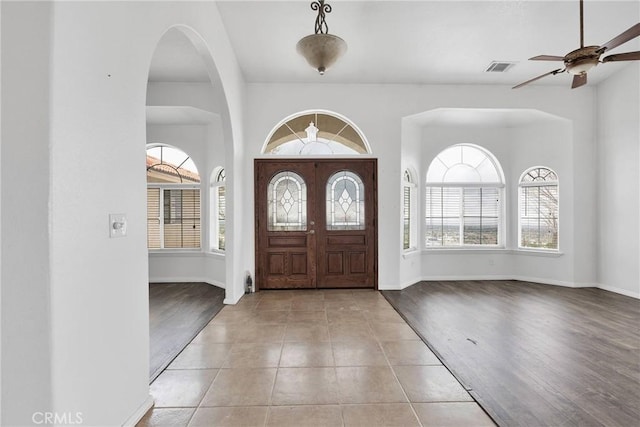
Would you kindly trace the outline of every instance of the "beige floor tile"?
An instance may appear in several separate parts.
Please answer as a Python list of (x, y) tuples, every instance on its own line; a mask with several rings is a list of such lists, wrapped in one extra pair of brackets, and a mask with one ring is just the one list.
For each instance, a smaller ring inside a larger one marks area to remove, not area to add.
[(167, 407), (196, 407), (199, 403), (214, 379), (218, 371), (214, 369), (206, 369), (202, 370), (166, 370), (150, 385), (150, 393), (154, 399), (156, 408)]
[(214, 381), (202, 400), (201, 406), (209, 407), (216, 406), (257, 406), (268, 405), (276, 374), (276, 368), (263, 368), (247, 369), (243, 368), (241, 369), (221, 369)]
[(223, 324), (238, 323), (242, 323), (250, 320), (253, 315), (252, 311), (242, 310), (227, 310), (227, 307), (224, 307), (213, 319), (209, 324), (218, 325)]
[(261, 427), (265, 425), (268, 409), (266, 406), (248, 406), (244, 407), (202, 407), (198, 408), (189, 424), (189, 427), (209, 427), (213, 426), (220, 427)]
[(218, 324), (210, 323), (190, 342), (194, 344), (215, 343), (231, 343), (235, 339), (236, 331), (239, 325), (231, 323), (222, 323)]
[(236, 332), (235, 342), (254, 343), (277, 342), (282, 342), (284, 337), (285, 329), (286, 325), (284, 324), (260, 325), (249, 323), (245, 327), (239, 328)]
[(288, 324), (308, 323), (315, 324), (327, 324), (327, 316), (325, 310), (310, 310), (308, 311), (290, 311), (288, 315)]
[(337, 322), (329, 324), (329, 332), (331, 341), (334, 342), (344, 341), (348, 342), (363, 341), (363, 340), (370, 341), (375, 339), (370, 327), (367, 323), (353, 322)]
[(272, 400), (272, 405), (313, 405), (338, 404), (336, 386), (336, 379), (335, 368), (331, 367), (320, 367), (318, 368), (279, 368), (278, 373), (273, 391)]
[(333, 427), (342, 425), (342, 417), (340, 405), (322, 405), (320, 406), (306, 405), (300, 406), (273, 406), (269, 408), (269, 413), (267, 426), (272, 427)]
[(388, 358), (391, 365), (441, 365), (440, 361), (422, 341), (406, 340), (404, 341), (389, 341), (381, 343), (384, 351)]
[[(405, 324), (404, 320), (396, 311), (391, 308), (362, 307), (362, 311), (365, 318), (370, 322), (393, 323)], [(389, 304), (385, 302), (388, 305)]]
[(355, 341), (353, 342), (336, 342), (332, 343), (335, 362), (335, 366), (384, 366), (388, 365), (386, 357), (377, 341)]
[(291, 311), (298, 311), (302, 310), (306, 311), (315, 310), (324, 310), (325, 306), (324, 299), (317, 298), (315, 299), (303, 299), (294, 297), (291, 304)]
[(222, 367), (232, 347), (232, 343), (208, 343), (204, 344), (196, 343), (191, 343), (177, 356), (167, 369), (197, 369), (218, 368)]
[(411, 402), (432, 402), (455, 401), (473, 401), (470, 396), (447, 369), (443, 366), (394, 366), (393, 368), (400, 382)]
[(413, 406), (424, 427), (484, 427), (495, 426), (493, 422), (479, 406), (474, 402), (439, 402), (435, 403), (414, 403)]
[(326, 314), (328, 323), (344, 323), (349, 322), (362, 323), (366, 323), (367, 320), (364, 314), (361, 310), (347, 310), (331, 309), (327, 309)]
[(277, 367), (280, 360), (282, 347), (282, 343), (237, 343), (232, 345), (231, 349), (225, 361), (222, 366), (224, 368), (254, 368)]
[(287, 311), (291, 309), (291, 299), (270, 299), (272, 298), (266, 299), (264, 298), (256, 305), (255, 310), (260, 311), (264, 310), (269, 311), (280, 311), (284, 310)]
[(287, 310), (278, 310), (270, 311), (266, 310), (262, 311), (258, 310), (254, 310), (252, 313), (252, 323), (261, 326), (273, 324), (283, 324), (287, 323), (289, 311)]
[(283, 346), (280, 362), (280, 367), (330, 367), (334, 366), (334, 359), (331, 344), (327, 342), (285, 342)]
[(381, 426), (397, 427), (398, 426), (406, 427), (421, 426), (409, 403), (397, 403), (395, 404), (378, 404), (344, 405), (342, 406), (344, 425), (346, 427), (364, 426), (368, 427)]
[(356, 311), (361, 309), (358, 306), (356, 301), (352, 298), (346, 298), (344, 299), (333, 299), (325, 300), (324, 305), (327, 310), (352, 310)]
[(313, 324), (306, 323), (298, 324), (289, 323), (286, 328), (284, 337), (284, 341), (301, 341), (305, 342), (310, 341), (318, 341), (329, 342), (329, 334), (327, 325), (325, 323)]
[(152, 408), (136, 425), (136, 427), (186, 427), (196, 408)]
[(413, 329), (406, 324), (397, 323), (371, 322), (370, 325), (374, 334), (379, 340), (383, 341), (406, 340), (420, 340), (419, 336), (413, 331)]
[(336, 372), (340, 402), (345, 404), (354, 403), (387, 403), (408, 402), (390, 367), (337, 367)]

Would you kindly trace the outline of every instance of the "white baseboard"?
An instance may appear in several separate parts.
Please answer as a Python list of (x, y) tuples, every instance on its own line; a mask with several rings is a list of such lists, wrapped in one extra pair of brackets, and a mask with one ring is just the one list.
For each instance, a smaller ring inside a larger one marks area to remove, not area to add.
[(616, 287), (604, 285), (605, 284), (601, 284), (597, 286), (597, 287), (604, 290), (620, 294), (626, 296), (638, 299), (640, 299), (640, 292), (638, 292), (638, 293)]
[(513, 280), (536, 283), (558, 286), (573, 288), (596, 288), (612, 292), (633, 298), (640, 299), (640, 292), (635, 292), (612, 286), (594, 283), (581, 283), (562, 281), (553, 279), (524, 276), (488, 275), (482, 276), (424, 276), (413, 281), (408, 281), (403, 283), (398, 287), (380, 287), (379, 290), (401, 290), (422, 281), (462, 281), (485, 280)]
[(206, 278), (200, 277), (169, 277), (171, 278), (163, 277), (149, 277), (149, 283), (188, 283), (192, 282), (199, 283), (206, 283), (220, 288), (225, 289), (225, 284), (217, 281)]
[(123, 425), (123, 427), (134, 427), (154, 405), (154, 399), (150, 394), (143, 403), (129, 418)]

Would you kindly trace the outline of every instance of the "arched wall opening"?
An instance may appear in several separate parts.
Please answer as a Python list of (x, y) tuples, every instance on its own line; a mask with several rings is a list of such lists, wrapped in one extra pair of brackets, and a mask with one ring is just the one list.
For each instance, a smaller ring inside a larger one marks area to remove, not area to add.
[[(194, 211), (189, 224), (198, 235), (187, 246), (163, 245), (148, 246), (149, 272), (149, 283), (204, 282), (224, 289), (227, 299), (236, 300), (233, 287), (228, 285), (233, 277), (232, 250), (233, 217), (229, 217), (224, 226), (227, 238), (221, 249), (219, 242), (219, 233), (212, 233), (212, 228), (218, 225), (212, 221), (219, 199), (214, 199), (208, 178), (220, 167), (227, 171), (226, 181), (232, 181), (233, 159), (233, 143), (229, 109), (219, 73), (210, 49), (204, 39), (193, 29), (184, 25), (174, 25), (165, 30), (158, 40), (150, 62), (147, 83), (146, 110), (146, 147), (161, 146), (172, 146), (187, 154), (199, 172), (199, 181), (190, 184), (194, 189), (181, 189), (176, 187), (185, 184), (163, 183), (171, 194), (187, 191), (188, 200), (198, 199), (188, 207)], [(151, 222), (177, 221), (172, 215), (186, 212), (178, 205), (171, 215), (158, 214), (156, 218), (147, 217), (148, 235)], [(227, 185), (225, 197), (226, 207), (233, 204), (233, 194)], [(158, 182), (147, 185), (158, 187)], [(169, 206), (173, 210), (173, 198)]]

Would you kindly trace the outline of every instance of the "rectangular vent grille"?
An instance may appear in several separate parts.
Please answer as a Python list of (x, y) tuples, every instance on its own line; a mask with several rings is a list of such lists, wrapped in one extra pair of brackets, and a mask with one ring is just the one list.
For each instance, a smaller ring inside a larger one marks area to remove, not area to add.
[(502, 62), (494, 61), (489, 65), (485, 71), (486, 72), (505, 72), (512, 67), (515, 63), (511, 62)]

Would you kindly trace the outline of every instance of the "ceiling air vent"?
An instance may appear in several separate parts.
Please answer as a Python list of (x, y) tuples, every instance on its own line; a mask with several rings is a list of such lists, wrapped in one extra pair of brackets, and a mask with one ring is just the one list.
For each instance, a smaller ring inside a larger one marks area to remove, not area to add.
[(493, 61), (487, 68), (484, 72), (505, 72), (512, 67), (516, 63), (512, 62), (503, 62)]

